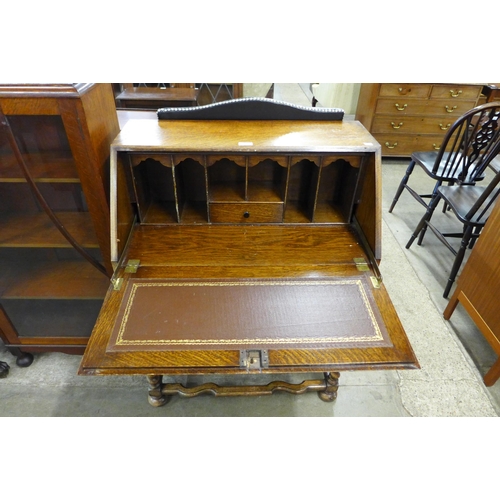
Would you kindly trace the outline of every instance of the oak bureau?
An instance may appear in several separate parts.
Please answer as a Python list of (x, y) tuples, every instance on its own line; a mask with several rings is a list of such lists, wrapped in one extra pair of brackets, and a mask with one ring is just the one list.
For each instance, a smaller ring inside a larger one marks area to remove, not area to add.
[[(111, 250), (115, 273), (78, 372), (83, 375), (143, 375), (149, 377), (149, 403), (160, 407), (173, 393), (189, 397), (208, 392), (218, 396), (267, 394), (279, 390), (297, 393), (316, 390), (324, 401), (335, 400), (340, 370), (398, 369), (419, 368), (417, 361), (383, 283), (378, 267), (381, 256), (381, 147), (359, 122), (342, 120), (342, 115), (292, 106), (267, 99), (244, 99), (196, 108), (158, 110), (158, 119), (130, 119), (111, 145)], [(209, 382), (195, 387), (162, 381), (164, 377), (217, 374), (246, 376), (253, 382), (257, 374), (286, 374), (299, 372), (323, 374), (320, 378), (296, 384), (280, 381), (265, 385), (250, 383), (220, 386)]]

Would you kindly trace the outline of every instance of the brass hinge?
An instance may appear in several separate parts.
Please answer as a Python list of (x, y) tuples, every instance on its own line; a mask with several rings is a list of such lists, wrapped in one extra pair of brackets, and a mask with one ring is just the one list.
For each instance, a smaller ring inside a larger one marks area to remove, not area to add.
[(136, 273), (140, 264), (140, 260), (134, 259), (129, 259), (127, 263), (125, 269), (125, 273)]
[(244, 368), (248, 371), (252, 370), (260, 370), (263, 368), (269, 368), (269, 358), (267, 350), (240, 350), (240, 368)]
[(358, 271), (369, 271), (369, 268), (367, 263), (365, 259), (363, 258), (353, 258), (354, 262)]
[[(353, 258), (354, 262), (358, 271), (369, 271), (370, 269), (365, 259), (363, 258)], [(372, 286), (377, 289), (380, 288), (381, 278), (375, 277), (377, 276), (370, 276), (370, 279), (372, 283)]]

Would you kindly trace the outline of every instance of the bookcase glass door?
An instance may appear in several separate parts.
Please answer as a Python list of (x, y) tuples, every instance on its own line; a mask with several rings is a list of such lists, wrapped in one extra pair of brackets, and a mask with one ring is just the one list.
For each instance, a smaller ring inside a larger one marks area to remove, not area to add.
[(0, 274), (0, 305), (19, 337), (8, 342), (19, 344), (35, 342), (42, 337), (54, 339), (60, 337), (88, 338), (110, 281), (99, 268), (102, 258), (70, 145), (61, 117), (57, 115), (12, 115), (3, 119), (3, 125), (0, 129), (0, 259), (2, 270)]

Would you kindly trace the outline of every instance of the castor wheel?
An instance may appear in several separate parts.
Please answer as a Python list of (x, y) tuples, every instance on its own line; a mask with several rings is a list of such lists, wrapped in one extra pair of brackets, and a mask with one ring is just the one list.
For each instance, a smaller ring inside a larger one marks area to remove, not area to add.
[(16, 361), (16, 365), (23, 368), (31, 365), (34, 359), (33, 355), (30, 353), (20, 353), (17, 357)]
[(6, 362), (0, 361), (0, 378), (4, 378), (8, 375), (10, 367)]

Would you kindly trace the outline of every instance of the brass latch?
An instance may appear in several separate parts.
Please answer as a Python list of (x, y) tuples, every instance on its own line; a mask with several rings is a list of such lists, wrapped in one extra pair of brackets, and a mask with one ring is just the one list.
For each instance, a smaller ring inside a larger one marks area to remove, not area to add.
[(140, 264), (140, 260), (134, 259), (129, 259), (125, 268), (125, 273), (136, 273)]
[(259, 370), (269, 367), (269, 358), (267, 350), (240, 350), (240, 368), (244, 368), (248, 371)]
[(123, 278), (113, 278), (112, 277), (111, 282), (113, 286), (113, 290), (118, 291), (121, 289), (123, 282)]

